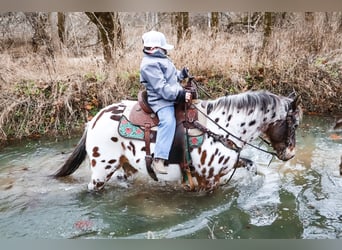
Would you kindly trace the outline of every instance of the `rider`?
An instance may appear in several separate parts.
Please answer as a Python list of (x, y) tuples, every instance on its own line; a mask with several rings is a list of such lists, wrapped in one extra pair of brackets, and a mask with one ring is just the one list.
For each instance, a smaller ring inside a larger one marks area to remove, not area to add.
[(144, 55), (140, 67), (140, 81), (146, 88), (148, 98), (148, 102), (151, 108), (157, 115), (159, 119), (158, 130), (154, 152), (154, 158), (152, 164), (154, 171), (161, 174), (167, 174), (167, 169), (164, 164), (165, 160), (169, 159), (169, 155), (173, 141), (176, 127), (175, 109), (173, 104), (181, 102), (189, 102), (191, 99), (191, 93), (185, 91), (179, 82), (188, 76), (188, 70), (184, 67), (181, 71), (177, 70), (173, 63), (167, 55), (167, 50), (171, 50), (175, 47), (167, 43), (164, 33), (152, 30), (143, 34), (142, 38), (143, 42), (143, 51)]

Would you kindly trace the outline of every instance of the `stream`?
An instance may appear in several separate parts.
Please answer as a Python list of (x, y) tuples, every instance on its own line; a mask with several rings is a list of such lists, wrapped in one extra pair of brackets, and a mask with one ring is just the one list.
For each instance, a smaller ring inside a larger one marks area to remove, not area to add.
[(280, 161), (265, 153), (248, 146), (242, 151), (242, 155), (254, 161), (258, 167), (258, 174), (254, 175), (244, 169), (238, 169), (229, 183), (212, 193), (197, 193), (184, 191), (181, 185), (138, 181), (129, 184), (111, 181), (102, 192), (94, 193), (88, 192), (87, 185), (90, 179), (90, 171), (86, 160), (71, 177), (56, 180), (50, 177), (68, 157), (78, 141), (80, 137), (69, 139), (43, 139), (31, 141), (23, 141), (19, 144), (8, 146), (0, 150), (0, 239), (76, 239), (80, 238), (95, 239), (145, 239), (150, 238), (165, 239), (169, 238), (184, 239), (331, 239), (342, 238), (342, 176), (338, 173), (342, 152), (342, 131), (332, 131), (334, 118), (308, 115), (303, 118), (297, 134), (297, 152), (295, 157), (287, 162)]

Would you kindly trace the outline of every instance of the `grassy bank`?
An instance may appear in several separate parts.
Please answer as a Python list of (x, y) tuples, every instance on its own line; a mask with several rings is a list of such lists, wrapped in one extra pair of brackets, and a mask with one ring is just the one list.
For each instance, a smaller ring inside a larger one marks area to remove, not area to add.
[[(208, 32), (193, 31), (190, 40), (182, 41), (170, 55), (177, 67), (187, 66), (192, 74), (196, 76), (213, 98), (227, 94), (237, 93), (249, 90), (265, 89), (284, 96), (294, 91), (302, 95), (304, 112), (337, 115), (342, 111), (342, 34), (319, 27), (311, 27), (303, 31), (298, 22), (298, 27), (293, 27), (286, 30), (274, 30), (267, 46), (263, 48), (263, 36), (260, 32), (231, 34), (220, 32), (214, 40)], [(99, 109), (113, 102), (129, 98), (134, 99), (140, 87), (139, 80), (139, 66), (142, 55), (140, 33), (133, 33), (131, 42), (124, 51), (117, 51), (115, 60), (112, 65), (107, 65), (98, 53), (84, 51), (85, 56), (74, 58), (65, 51), (51, 56), (42, 51), (33, 54), (28, 45), (1, 52), (0, 83), (0, 142), (4, 143), (11, 140), (29, 137), (69, 135), (83, 130), (85, 122), (95, 115)], [(166, 33), (171, 43), (176, 44), (174, 35), (167, 30), (159, 29)]]

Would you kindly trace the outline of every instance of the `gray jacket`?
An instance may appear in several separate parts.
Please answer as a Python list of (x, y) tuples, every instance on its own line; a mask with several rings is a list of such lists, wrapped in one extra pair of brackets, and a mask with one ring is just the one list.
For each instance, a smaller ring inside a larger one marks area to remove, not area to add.
[(167, 106), (171, 106), (180, 101), (184, 101), (185, 92), (183, 88), (179, 82), (184, 78), (180, 72), (176, 68), (172, 62), (165, 54), (158, 50), (154, 54), (149, 54), (145, 53), (140, 66), (140, 81), (145, 87), (147, 91), (148, 102), (154, 112), (156, 113), (162, 108)]

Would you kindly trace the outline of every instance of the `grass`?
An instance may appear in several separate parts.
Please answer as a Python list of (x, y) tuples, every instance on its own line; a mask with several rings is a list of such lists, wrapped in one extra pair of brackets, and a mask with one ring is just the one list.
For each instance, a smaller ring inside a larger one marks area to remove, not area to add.
[[(202, 85), (214, 98), (227, 94), (237, 93), (249, 90), (266, 89), (277, 94), (287, 95), (294, 90), (302, 95), (304, 110), (308, 113), (319, 113), (338, 115), (342, 109), (342, 33), (333, 28), (327, 29), (319, 18), (314, 25), (307, 26), (306, 22), (298, 17), (294, 24), (285, 29), (274, 30), (267, 47), (262, 48), (263, 40), (262, 32), (257, 31), (250, 33), (238, 32), (232, 33), (220, 32), (215, 39), (211, 39), (210, 33), (193, 28), (191, 38), (176, 44), (176, 38), (169, 27), (158, 29), (166, 34), (169, 42), (176, 45), (170, 56), (177, 67), (188, 66), (191, 74), (195, 75)], [(44, 135), (56, 136), (61, 135), (69, 136), (84, 129), (85, 122), (93, 117), (102, 107), (123, 99), (135, 99), (140, 88), (139, 77), (139, 67), (142, 56), (140, 34), (137, 30), (130, 30), (125, 32), (131, 34), (126, 50), (117, 51), (113, 64), (107, 65), (98, 52), (100, 48), (83, 50), (83, 56), (73, 57), (71, 52), (65, 49), (52, 57), (42, 49), (39, 53), (33, 54), (29, 45), (1, 51), (0, 58), (2, 64), (0, 71), (0, 142), (29, 137), (38, 137)]]

